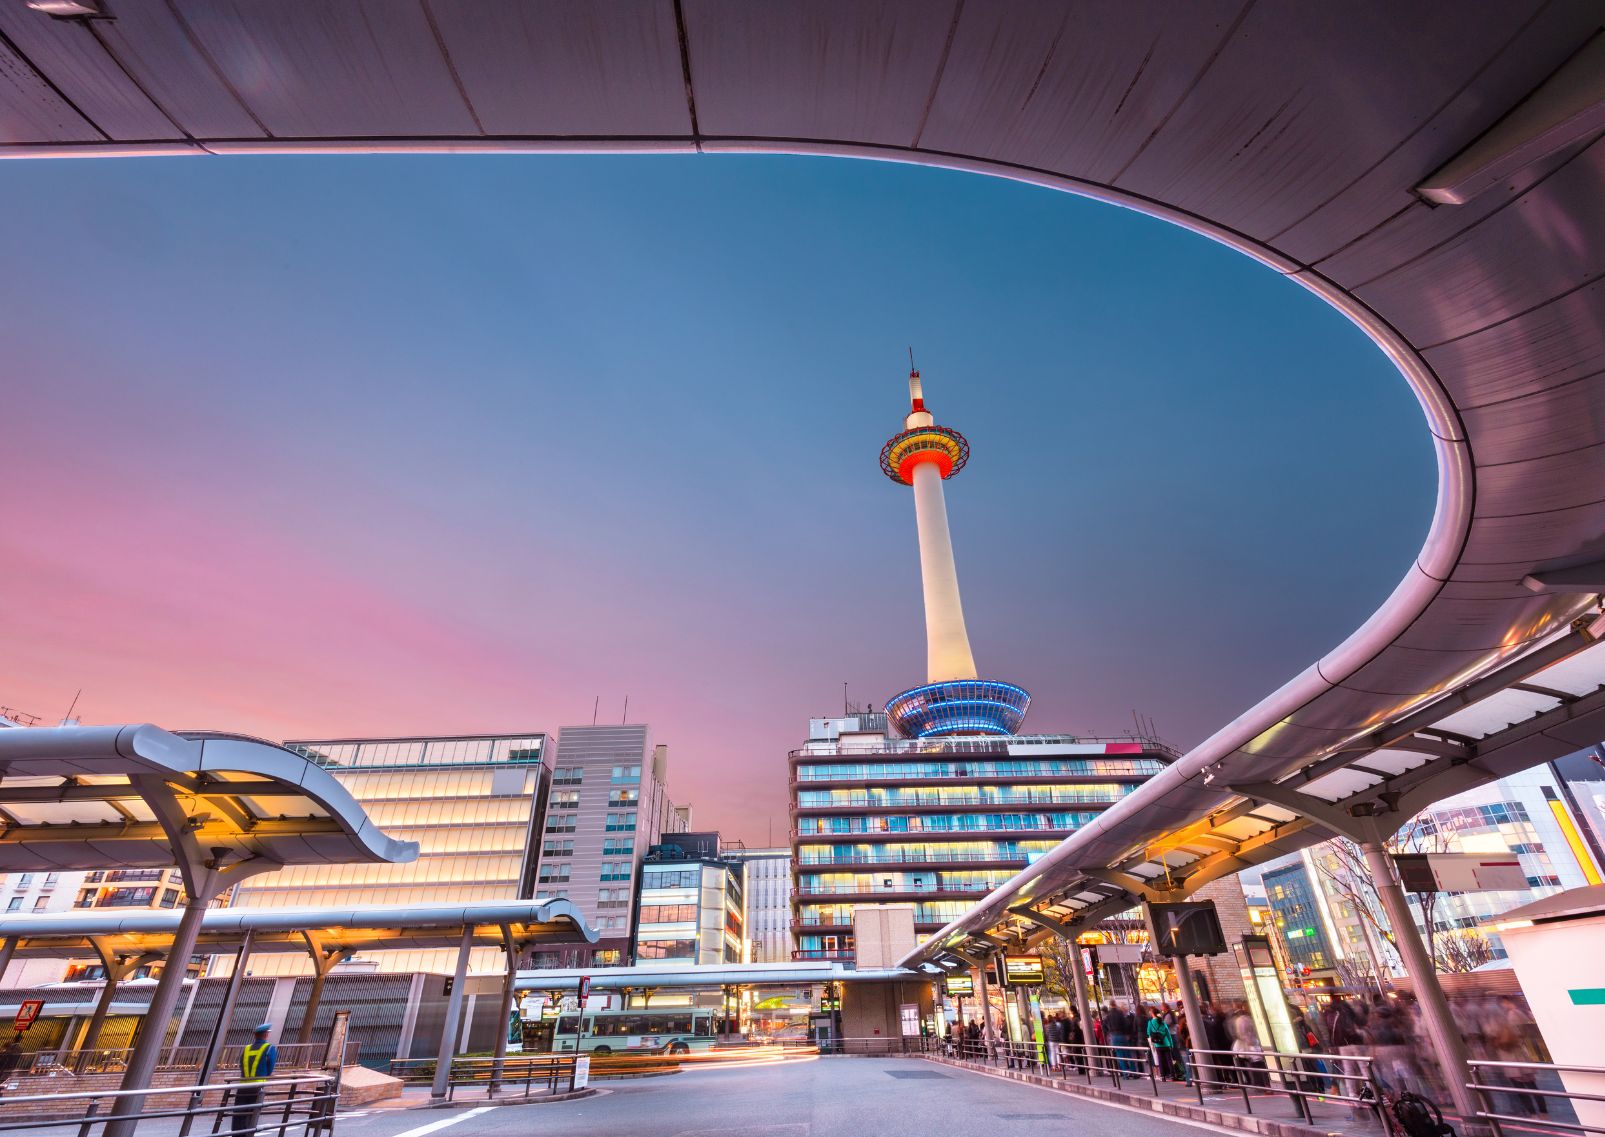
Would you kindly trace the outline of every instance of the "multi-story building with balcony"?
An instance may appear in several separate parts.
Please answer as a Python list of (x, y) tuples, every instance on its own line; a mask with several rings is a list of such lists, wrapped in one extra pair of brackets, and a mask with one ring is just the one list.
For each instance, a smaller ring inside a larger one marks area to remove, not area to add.
[(889, 737), (884, 714), (863, 714), (811, 721), (809, 742), (790, 755), (790, 805), (795, 881), (795, 959), (852, 959), (852, 908), (863, 903), (908, 902), (915, 906), (916, 935), (928, 936), (1176, 759), (1176, 752), (1160, 742), (1142, 739), (1101, 740), (1067, 735), (972, 736), (896, 739)]

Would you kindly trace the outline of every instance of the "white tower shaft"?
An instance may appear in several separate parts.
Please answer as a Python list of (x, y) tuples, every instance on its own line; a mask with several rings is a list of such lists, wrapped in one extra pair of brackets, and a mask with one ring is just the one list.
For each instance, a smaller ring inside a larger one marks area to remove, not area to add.
[(976, 678), (977, 674), (965, 625), (949, 528), (941, 473), (935, 462), (925, 461), (914, 465), (911, 475), (916, 511), (928, 648), (928, 682)]

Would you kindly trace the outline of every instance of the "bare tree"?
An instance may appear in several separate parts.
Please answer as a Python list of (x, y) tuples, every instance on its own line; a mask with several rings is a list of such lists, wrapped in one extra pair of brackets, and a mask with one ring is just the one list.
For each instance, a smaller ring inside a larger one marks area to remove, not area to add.
[(1491, 943), (1482, 932), (1474, 928), (1445, 930), (1437, 939), (1437, 951), (1434, 957), (1435, 968), (1440, 972), (1453, 973), (1463, 973), (1473, 971), (1496, 958)]

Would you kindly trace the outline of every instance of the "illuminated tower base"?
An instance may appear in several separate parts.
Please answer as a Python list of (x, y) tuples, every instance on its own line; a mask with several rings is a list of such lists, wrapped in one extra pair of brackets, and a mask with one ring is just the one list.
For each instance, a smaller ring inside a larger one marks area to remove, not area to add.
[(936, 424), (924, 404), (919, 372), (909, 373), (911, 408), (903, 431), (886, 442), (880, 457), (883, 472), (893, 481), (914, 488), (928, 651), (928, 683), (893, 696), (884, 706), (890, 724), (902, 737), (919, 738), (945, 735), (1012, 735), (1018, 732), (1031, 699), (1027, 691), (1015, 685), (977, 678), (962, 609), (942, 483), (965, 466), (969, 456), (969, 444), (959, 432)]

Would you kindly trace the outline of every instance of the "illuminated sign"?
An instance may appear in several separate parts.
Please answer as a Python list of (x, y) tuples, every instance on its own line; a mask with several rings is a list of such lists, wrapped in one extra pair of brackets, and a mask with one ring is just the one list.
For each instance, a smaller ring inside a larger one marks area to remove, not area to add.
[(945, 977), (945, 986), (946, 994), (950, 996), (961, 996), (974, 995), (974, 982), (972, 977), (967, 975), (950, 975)]
[(1003, 957), (1003, 982), (1005, 986), (1024, 986), (1041, 985), (1044, 981), (1043, 961), (1039, 956), (1007, 955)]

